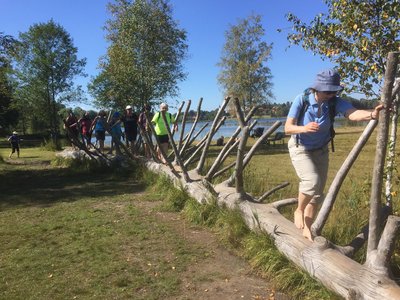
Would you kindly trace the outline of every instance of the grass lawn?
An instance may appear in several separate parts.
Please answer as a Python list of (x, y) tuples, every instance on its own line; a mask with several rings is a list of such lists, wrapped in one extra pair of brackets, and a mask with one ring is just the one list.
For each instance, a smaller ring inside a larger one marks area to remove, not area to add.
[[(0, 202), (0, 299), (123, 299), (156, 299), (160, 299), (179, 291), (180, 274), (192, 261), (203, 255), (204, 249), (190, 245), (180, 236), (156, 220), (158, 214), (138, 207), (159, 199), (156, 193), (149, 197), (144, 191), (144, 187), (137, 179), (134, 172), (114, 172), (104, 169), (93, 173), (76, 171), (52, 166), (48, 163), (55, 155), (50, 152), (44, 152), (34, 148), (21, 149), (21, 158), (8, 160), (0, 165), (0, 188), (2, 196)], [(1, 149), (0, 155), (8, 154), (8, 150)]]

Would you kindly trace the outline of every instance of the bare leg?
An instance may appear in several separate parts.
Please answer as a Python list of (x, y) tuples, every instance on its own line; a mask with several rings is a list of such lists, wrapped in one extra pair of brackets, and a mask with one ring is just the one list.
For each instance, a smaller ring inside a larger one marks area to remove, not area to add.
[[(165, 154), (167, 154), (168, 150), (168, 143), (162, 143), (161, 146), (162, 149)], [(160, 150), (160, 157), (161, 161), (165, 164), (166, 162), (162, 155), (162, 153)]]
[(304, 212), (307, 205), (308, 205), (312, 198), (312, 196), (307, 195), (300, 192), (299, 191), (298, 200), (298, 206), (295, 212), (294, 213), (294, 222), (297, 228), (302, 229), (304, 228)]
[(303, 236), (312, 241), (313, 239), (311, 231), (311, 226), (313, 222), (317, 209), (317, 204), (313, 203), (309, 203), (306, 207), (304, 213), (304, 221)]

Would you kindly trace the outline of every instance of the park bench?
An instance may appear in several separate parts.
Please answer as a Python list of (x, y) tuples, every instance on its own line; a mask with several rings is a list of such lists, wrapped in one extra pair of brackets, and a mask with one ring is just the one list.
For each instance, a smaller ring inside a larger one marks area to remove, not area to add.
[(258, 138), (261, 137), (264, 131), (264, 127), (258, 127), (253, 130), (252, 131), (250, 135), (250, 137), (254, 138)]
[(280, 143), (284, 144), (284, 140), (285, 136), (284, 132), (276, 132), (274, 136), (267, 138), (266, 143), (268, 145), (272, 143), (275, 144), (277, 142), (282, 142)]

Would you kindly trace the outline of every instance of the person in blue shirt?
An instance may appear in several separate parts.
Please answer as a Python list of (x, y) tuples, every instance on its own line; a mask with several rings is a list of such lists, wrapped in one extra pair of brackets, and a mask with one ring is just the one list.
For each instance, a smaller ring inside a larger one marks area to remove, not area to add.
[(106, 113), (104, 110), (100, 110), (95, 118), (92, 123), (91, 128), (94, 128), (96, 139), (99, 145), (99, 150), (102, 154), (104, 151), (104, 145), (106, 128), (106, 124), (107, 122), (106, 117)]
[(112, 154), (113, 149), (115, 148), (116, 152), (116, 156), (121, 154), (120, 147), (120, 143), (123, 132), (122, 133), (121, 124), (120, 113), (115, 111), (110, 122), (111, 131), (112, 137), (110, 151), (107, 153)]
[(317, 210), (318, 206), (323, 199), (323, 192), (327, 178), (329, 159), (329, 149), (328, 145), (331, 139), (331, 125), (332, 121), (330, 117), (330, 101), (334, 101), (335, 114), (340, 113), (352, 121), (367, 121), (373, 119), (378, 119), (380, 110), (383, 110), (383, 105), (378, 105), (372, 110), (360, 110), (355, 108), (348, 102), (338, 96), (338, 93), (344, 89), (340, 84), (340, 76), (337, 71), (333, 69), (328, 69), (317, 74), (315, 82), (307, 91), (307, 96), (309, 104), (303, 113), (301, 112), (304, 104), (304, 94), (298, 95), (293, 102), (289, 111), (285, 125), (285, 133), (291, 135), (288, 145), (291, 160), (299, 180), (298, 205), (294, 215), (294, 222), (296, 227), (303, 230), (303, 234), (307, 239), (312, 240), (311, 226)]

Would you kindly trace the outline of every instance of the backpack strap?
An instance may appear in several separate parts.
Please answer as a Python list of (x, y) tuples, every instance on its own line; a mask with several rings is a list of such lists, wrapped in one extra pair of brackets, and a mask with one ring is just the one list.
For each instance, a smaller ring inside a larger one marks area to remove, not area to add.
[(334, 97), (334, 98), (328, 101), (329, 114), (330, 122), (330, 134), (331, 138), (330, 139), (332, 152), (335, 152), (334, 143), (333, 138), (334, 140), (335, 135), (334, 124), (336, 113), (337, 96)]
[[(300, 110), (300, 112), (297, 118), (297, 124), (295, 125), (300, 125), (300, 120), (304, 117), (305, 113), (309, 106), (310, 105), (309, 100), (309, 96), (311, 92), (311, 90), (310, 89), (306, 89), (303, 93), (302, 98), (302, 106)], [(298, 147), (299, 143), (299, 138), (300, 140), (299, 134), (296, 134), (296, 147)]]
[[(334, 143), (333, 139), (335, 138), (334, 122), (336, 114), (336, 111), (337, 97), (335, 97), (329, 101), (328, 102), (328, 106), (330, 122), (330, 139), (332, 152), (335, 152)], [(302, 99), (302, 106), (299, 115), (297, 119), (297, 125), (300, 125), (300, 120), (304, 117), (305, 113), (309, 106), (310, 105), (309, 100), (309, 96), (311, 92), (311, 90), (310, 89), (306, 89), (303, 94)], [(299, 143), (299, 134), (296, 134), (296, 147), (298, 147)]]

